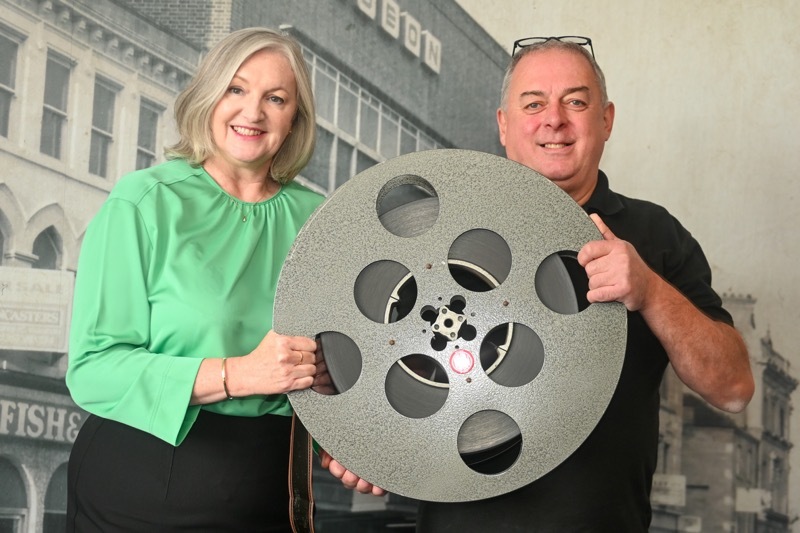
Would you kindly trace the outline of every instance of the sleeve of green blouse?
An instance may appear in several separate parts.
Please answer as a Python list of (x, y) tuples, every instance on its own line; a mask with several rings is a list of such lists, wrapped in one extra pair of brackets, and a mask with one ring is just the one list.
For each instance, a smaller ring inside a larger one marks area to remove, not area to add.
[(147, 229), (135, 205), (124, 199), (108, 199), (89, 226), (82, 245), (76, 278), (66, 381), (74, 401), (88, 412), (129, 425), (150, 433), (174, 445), (179, 444), (196, 418), (199, 407), (189, 405), (194, 382), (202, 359), (149, 352), (147, 348), (150, 340), (150, 310), (147, 281), (151, 244)]

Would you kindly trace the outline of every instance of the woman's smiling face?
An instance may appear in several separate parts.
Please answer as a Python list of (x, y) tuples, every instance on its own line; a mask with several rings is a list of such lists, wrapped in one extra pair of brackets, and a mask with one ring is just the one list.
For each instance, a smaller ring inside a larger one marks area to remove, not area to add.
[(287, 59), (277, 51), (261, 50), (250, 56), (239, 68), (230, 83), (225, 93), (212, 112), (211, 123), (212, 137), (217, 151), (208, 159), (217, 167), (232, 172), (240, 168), (267, 173), (273, 159), (290, 132), (298, 106), (295, 76)]

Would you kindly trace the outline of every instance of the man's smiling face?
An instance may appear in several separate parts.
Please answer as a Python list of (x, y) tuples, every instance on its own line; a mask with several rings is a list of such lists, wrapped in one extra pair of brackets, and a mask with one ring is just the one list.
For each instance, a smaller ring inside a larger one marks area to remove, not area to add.
[(580, 205), (586, 201), (594, 188), (605, 142), (610, 136), (613, 124), (614, 110), (613, 104), (603, 105), (602, 91), (588, 60), (577, 52), (561, 49), (545, 49), (532, 52), (520, 59), (512, 75), (504, 108), (499, 109), (497, 115), (501, 143), (505, 146), (507, 157), (534, 169), (548, 178), (572, 196)]

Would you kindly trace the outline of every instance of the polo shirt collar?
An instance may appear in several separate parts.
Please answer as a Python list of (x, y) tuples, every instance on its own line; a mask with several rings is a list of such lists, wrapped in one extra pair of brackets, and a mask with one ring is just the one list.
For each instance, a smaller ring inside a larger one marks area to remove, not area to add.
[(610, 190), (607, 176), (605, 175), (603, 171), (599, 170), (597, 184), (592, 194), (583, 207), (587, 213), (597, 213), (601, 215), (612, 215), (621, 211), (624, 207), (618, 195)]

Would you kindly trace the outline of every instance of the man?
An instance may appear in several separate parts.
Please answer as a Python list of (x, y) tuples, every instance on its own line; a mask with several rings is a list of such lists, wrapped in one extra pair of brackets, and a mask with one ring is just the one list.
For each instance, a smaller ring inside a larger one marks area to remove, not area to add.
[(418, 519), (418, 533), (467, 532), (646, 532), (651, 521), (650, 490), (657, 457), (659, 385), (668, 362), (683, 382), (714, 406), (733, 413), (743, 410), (753, 394), (754, 386), (746, 347), (711, 285), (711, 271), (698, 243), (668, 212), (655, 204), (618, 195), (609, 189), (607, 177), (598, 169), (604, 146), (611, 134), (615, 110), (606, 93), (604, 77), (588, 49), (589, 38), (533, 38), (515, 42), (515, 54), (506, 73), (497, 117), (500, 137), (508, 158), (533, 168), (558, 185), (589, 213), (605, 239), (587, 243), (579, 252), (578, 261), (585, 269), (589, 280), (589, 302), (621, 301), (628, 309), (628, 340), (620, 381), (607, 410), (592, 433), (573, 455), (542, 478), (512, 493), (485, 500), (462, 503), (422, 502)]

